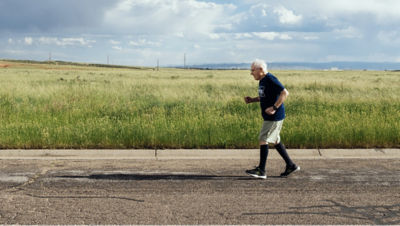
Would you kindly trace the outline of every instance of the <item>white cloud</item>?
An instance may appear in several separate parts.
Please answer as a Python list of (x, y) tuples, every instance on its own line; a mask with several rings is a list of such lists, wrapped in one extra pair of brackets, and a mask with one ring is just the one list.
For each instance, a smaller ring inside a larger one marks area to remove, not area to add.
[(61, 42), (57, 39), (59, 38), (45, 37), (41, 37), (39, 38), (39, 42), (40, 44), (51, 45), (55, 44), (58, 45), (62, 45), (60, 44)]
[(324, 58), (324, 60), (328, 62), (343, 61), (350, 61), (354, 60), (354, 56), (344, 55), (326, 55)]
[(254, 36), (250, 33), (235, 33), (235, 39), (244, 39), (251, 38)]
[(277, 39), (286, 40), (290, 40), (293, 38), (289, 35), (284, 33), (272, 32), (253, 32), (252, 34), (257, 37), (263, 39), (269, 40), (271, 41)]
[(29, 55), (29, 52), (24, 50), (13, 50), (8, 49), (6, 50), (1, 51), (7, 54), (15, 55), (24, 56)]
[(206, 2), (193, 0), (143, 0), (139, 1), (133, 0), (123, 0), (105, 14), (105, 23), (112, 28), (120, 32), (146, 34), (168, 34), (181, 32), (186, 33), (209, 33), (217, 29), (227, 29), (231, 28), (231, 23), (229, 19), (229, 12), (233, 11), (236, 7), (230, 4), (218, 4), (210, 2)]
[(33, 41), (33, 38), (31, 37), (25, 37), (24, 39), (24, 43), (27, 45), (32, 45)]
[(279, 37), (280, 39), (285, 40), (290, 40), (293, 38), (287, 34), (280, 34)]
[(265, 9), (261, 9), (261, 12), (262, 16), (267, 16), (267, 11)]
[(144, 39), (140, 39), (136, 41), (129, 41), (129, 45), (136, 47), (157, 47), (161, 45), (161, 43), (159, 42), (155, 42)]
[(377, 37), (382, 43), (387, 44), (392, 44), (390, 45), (396, 44), (400, 44), (400, 32), (392, 30), (393, 31), (380, 31), (377, 36)]
[(119, 45), (121, 42), (120, 41), (110, 40), (110, 43), (113, 45)]
[(88, 46), (92, 43), (94, 43), (97, 41), (93, 40), (87, 40), (83, 38), (63, 38), (62, 41), (63, 44), (66, 45), (77, 45)]
[(317, 40), (320, 38), (317, 36), (312, 35), (310, 36), (307, 35), (303, 37), (305, 41), (306, 40)]
[(254, 32), (253, 34), (257, 37), (268, 40), (274, 40), (279, 34), (276, 32)]
[(178, 32), (174, 34), (174, 36), (180, 38), (184, 38), (185, 36), (183, 32)]
[(62, 39), (51, 37), (40, 37), (39, 40), (38, 40), (40, 44), (48, 45), (67, 46), (74, 46), (78, 45), (82, 46), (93, 47), (90, 45), (97, 42), (94, 40), (88, 40), (81, 37), (79, 38), (60, 38)]
[(254, 17), (267, 16), (268, 14), (268, 10), (270, 7), (270, 6), (264, 3), (259, 3), (251, 6), (249, 10), (249, 15), (253, 16)]
[(303, 18), (302, 15), (296, 15), (292, 12), (294, 11), (289, 10), (282, 6), (275, 8), (273, 12), (279, 16), (279, 20), (281, 24), (287, 24), (291, 25), (294, 24), (298, 24), (302, 19)]
[(210, 39), (215, 40), (219, 39), (220, 37), (220, 35), (216, 33), (211, 33), (208, 35)]
[[(400, 19), (400, 1), (396, 0), (344, 0), (326, 1), (304, 0), (292, 1), (296, 6), (291, 5), (304, 14), (302, 15), (313, 15), (314, 19), (324, 20), (330, 27), (347, 26), (353, 25), (356, 23), (368, 30), (372, 29), (376, 26), (391, 26), (388, 24), (396, 25)], [(312, 4), (312, 8), (308, 6)]]
[(338, 38), (346, 38), (351, 39), (358, 38), (362, 38), (363, 36), (362, 32), (356, 28), (351, 26), (348, 27), (343, 29), (335, 29), (333, 30), (333, 34)]
[(319, 10), (323, 10), (322, 14), (323, 13), (328, 13), (329, 15), (341, 13), (370, 13), (376, 15), (380, 17), (390, 17), (394, 16), (396, 17), (400, 17), (399, 10), (400, 12), (400, 2), (397, 0), (350, 0), (352, 1), (346, 0), (336, 0), (334, 1), (313, 1), (313, 8)]
[(113, 46), (112, 48), (116, 50), (121, 51), (122, 49), (122, 47), (118, 46)]
[(9, 44), (13, 44), (14, 42), (12, 38), (9, 38), (8, 41)]

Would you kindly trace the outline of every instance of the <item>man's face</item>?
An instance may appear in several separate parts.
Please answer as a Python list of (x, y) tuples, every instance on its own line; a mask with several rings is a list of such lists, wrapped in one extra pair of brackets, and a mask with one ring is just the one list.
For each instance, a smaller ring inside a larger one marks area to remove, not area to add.
[(261, 67), (259, 67), (252, 65), (251, 68), (251, 75), (253, 75), (254, 79), (257, 80), (261, 80), (264, 76), (265, 75)]

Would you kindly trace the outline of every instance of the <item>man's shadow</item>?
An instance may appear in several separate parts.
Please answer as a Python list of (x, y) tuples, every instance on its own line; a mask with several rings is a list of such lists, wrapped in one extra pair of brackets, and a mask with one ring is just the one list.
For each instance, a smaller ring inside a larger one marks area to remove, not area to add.
[[(250, 176), (244, 176), (246, 175), (241, 176), (213, 175), (188, 174), (92, 174), (90, 175), (66, 175), (56, 176), (57, 178), (76, 179), (80, 179), (103, 180), (123, 180), (144, 181), (168, 180), (261, 180)], [(277, 176), (270, 176), (267, 178), (282, 178)]]

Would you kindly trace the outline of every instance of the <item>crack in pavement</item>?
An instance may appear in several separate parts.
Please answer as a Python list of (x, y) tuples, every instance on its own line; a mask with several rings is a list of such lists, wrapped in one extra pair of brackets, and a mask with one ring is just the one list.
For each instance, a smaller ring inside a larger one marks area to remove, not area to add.
[(34, 183), (41, 177), (47, 173), (51, 168), (52, 167), (43, 167), (41, 171), (33, 176), (27, 181), (23, 183), (12, 187), (7, 189), (4, 189), (4, 191), (15, 192), (23, 190), (23, 188), (29, 185)]
[(131, 201), (140, 202), (145, 202), (144, 200), (140, 200), (131, 198), (114, 196), (42, 196), (31, 194), (24, 194), (26, 195), (34, 198), (47, 199), (118, 199)]
[[(294, 209), (298, 211), (273, 212), (257, 213), (243, 213), (242, 216), (269, 215), (304, 215), (308, 214), (317, 215), (321, 215), (339, 217), (349, 218), (354, 219), (367, 220), (371, 221), (371, 223), (380, 225), (389, 224), (400, 224), (400, 204), (390, 205), (385, 205), (377, 206), (379, 205), (369, 206), (349, 206), (339, 202), (332, 200), (325, 200), (328, 202), (332, 203), (332, 205), (323, 205), (303, 207), (291, 207), (288, 209)], [(307, 210), (304, 212), (299, 210)]]

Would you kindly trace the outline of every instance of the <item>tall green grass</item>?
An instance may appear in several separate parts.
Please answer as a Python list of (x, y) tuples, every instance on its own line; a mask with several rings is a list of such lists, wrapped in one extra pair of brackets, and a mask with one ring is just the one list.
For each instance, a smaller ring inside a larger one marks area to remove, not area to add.
[[(243, 96), (256, 96), (258, 82), (254, 81), (248, 71), (230, 71), (163, 69), (159, 71), (148, 70), (116, 69), (70, 66), (42, 68), (24, 65), (5, 68), (0, 68), (0, 148), (254, 148), (258, 146), (257, 136), (262, 122), (258, 103), (246, 105), (243, 100)], [(286, 102), (287, 115), (281, 135), (284, 143), (290, 148), (345, 148), (400, 147), (400, 74), (395, 72), (357, 71), (340, 71), (334, 72), (312, 71), (272, 71), (288, 89), (290, 94)]]

